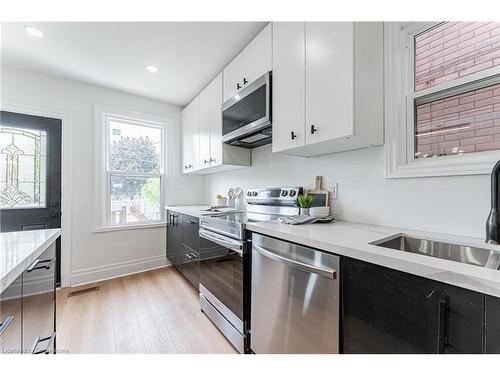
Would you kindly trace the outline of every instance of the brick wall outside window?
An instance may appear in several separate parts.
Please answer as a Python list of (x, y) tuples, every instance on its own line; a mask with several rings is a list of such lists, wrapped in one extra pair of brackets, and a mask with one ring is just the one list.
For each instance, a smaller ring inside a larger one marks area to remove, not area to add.
[(440, 83), (448, 81), (496, 66), (500, 66), (500, 22), (447, 22), (416, 36), (415, 41), (415, 90), (417, 91), (434, 86)]
[[(498, 84), (418, 105), (416, 109), (415, 144), (415, 158), (496, 150), (500, 150), (500, 84)], [(417, 91), (489, 68), (500, 65), (500, 22), (483, 23), (479, 22), (448, 22), (418, 35), (415, 39), (415, 90)]]

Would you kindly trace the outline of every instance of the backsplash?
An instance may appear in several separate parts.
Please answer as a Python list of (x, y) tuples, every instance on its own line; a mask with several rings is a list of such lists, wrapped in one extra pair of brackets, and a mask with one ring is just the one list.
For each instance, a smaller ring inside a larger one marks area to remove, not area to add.
[(490, 199), (489, 175), (396, 179), (385, 179), (385, 154), (383, 146), (310, 158), (297, 157), (271, 152), (271, 144), (252, 150), (252, 167), (232, 171), (224, 173), (205, 176), (205, 201), (214, 205), (216, 194), (225, 195), (229, 187), (241, 186), (245, 191), (250, 188), (297, 185), (312, 189), (315, 175), (323, 176), (323, 187), (328, 188), (329, 183), (338, 183), (338, 200), (331, 201), (333, 215), (338, 219), (356, 222), (391, 226), (476, 237), (484, 237), (485, 221), (489, 211)]

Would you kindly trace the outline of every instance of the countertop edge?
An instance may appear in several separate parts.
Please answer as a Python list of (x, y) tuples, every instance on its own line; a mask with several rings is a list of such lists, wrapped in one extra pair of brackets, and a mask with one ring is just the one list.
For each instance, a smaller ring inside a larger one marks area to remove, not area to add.
[(15, 281), (34, 260), (39, 256), (60, 237), (62, 232), (59, 227), (55, 232), (40, 245), (35, 249), (26, 257), (21, 261), (5, 275), (4, 275), (0, 281), (0, 294)]

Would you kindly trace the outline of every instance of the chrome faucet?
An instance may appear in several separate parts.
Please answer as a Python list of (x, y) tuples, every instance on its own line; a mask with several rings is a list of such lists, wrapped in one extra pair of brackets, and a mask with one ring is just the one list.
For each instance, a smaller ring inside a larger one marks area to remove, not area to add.
[(500, 244), (500, 221), (499, 214), (500, 206), (499, 208), (500, 194), (499, 188), (500, 178), (500, 160), (494, 167), (491, 174), (491, 210), (486, 223), (486, 242), (494, 244)]

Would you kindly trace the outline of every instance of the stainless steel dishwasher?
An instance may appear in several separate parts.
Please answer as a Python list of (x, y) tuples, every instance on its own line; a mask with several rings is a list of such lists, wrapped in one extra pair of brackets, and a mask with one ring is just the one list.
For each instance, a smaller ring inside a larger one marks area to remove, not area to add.
[(252, 239), (251, 309), (250, 346), (254, 353), (339, 353), (339, 257), (331, 254), (253, 233)]

